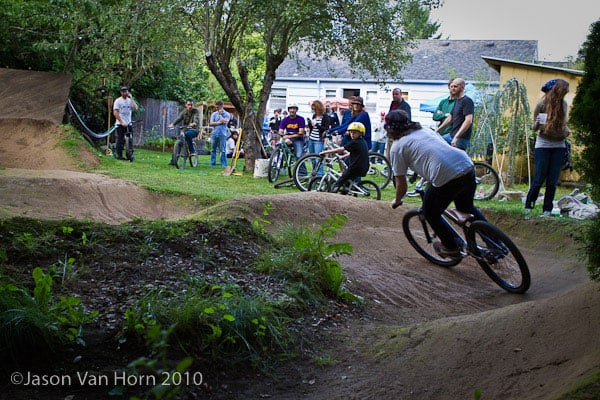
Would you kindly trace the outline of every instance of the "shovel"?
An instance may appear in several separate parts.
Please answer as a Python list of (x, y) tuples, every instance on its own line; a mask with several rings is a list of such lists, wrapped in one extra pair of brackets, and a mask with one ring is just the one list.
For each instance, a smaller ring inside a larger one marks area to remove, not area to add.
[[(226, 167), (224, 171), (222, 173), (223, 176), (229, 176), (234, 173), (239, 156), (241, 141), (242, 136), (242, 132), (240, 129), (238, 138), (236, 142), (236, 147), (235, 151), (234, 156), (232, 159), (232, 163), (231, 165)], [(237, 175), (241, 175), (239, 172), (238, 174), (234, 174)]]

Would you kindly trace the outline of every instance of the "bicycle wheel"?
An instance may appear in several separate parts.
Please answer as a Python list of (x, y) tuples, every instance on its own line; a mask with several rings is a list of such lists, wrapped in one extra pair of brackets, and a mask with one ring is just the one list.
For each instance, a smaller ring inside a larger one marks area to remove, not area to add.
[(392, 179), (392, 173), (391, 164), (387, 157), (379, 153), (374, 152), (370, 152), (369, 155), (370, 168), (367, 174), (368, 179), (375, 182), (381, 190), (385, 189)]
[(269, 161), (268, 168), (268, 182), (272, 183), (276, 182), (279, 177), (283, 156), (281, 149), (277, 149), (272, 152)]
[(198, 155), (196, 154), (189, 156), (189, 162), (191, 167), (197, 167), (199, 162)]
[(305, 155), (294, 164), (293, 171), (293, 177), (296, 187), (301, 191), (307, 191), (311, 179), (324, 174), (324, 159), (315, 153), (310, 153)]
[(363, 180), (359, 183), (354, 183), (349, 193), (352, 194), (356, 197), (360, 196), (369, 199), (381, 200), (381, 190), (378, 185), (374, 182), (369, 180)]
[(177, 141), (175, 145), (174, 152), (175, 164), (176, 168), (181, 169), (185, 169), (186, 165), (186, 161), (187, 155), (184, 147), (184, 143), (180, 141)]
[(474, 163), (477, 186), (475, 193), (474, 200), (488, 200), (493, 198), (497, 194), (500, 184), (499, 174), (487, 163), (478, 161)]
[(470, 250), (477, 260), (479, 264), (488, 276), (497, 284), (508, 292), (520, 294), (524, 293), (529, 289), (531, 281), (530, 271), (524, 258), (518, 248), (511, 239), (498, 228), (486, 221), (474, 221), (469, 228), (469, 237), (468, 241), (471, 247)]
[(429, 261), (437, 265), (445, 267), (451, 267), (460, 263), (461, 259), (444, 258), (438, 255), (433, 246), (433, 243), (438, 240), (437, 236), (423, 215), (421, 209), (412, 209), (405, 213), (403, 218), (402, 225), (404, 233), (407, 239), (416, 251)]
[(316, 176), (318, 177), (313, 177), (310, 181), (308, 185), (308, 191), (330, 192), (331, 192), (331, 185), (328, 179), (323, 177), (320, 177)]

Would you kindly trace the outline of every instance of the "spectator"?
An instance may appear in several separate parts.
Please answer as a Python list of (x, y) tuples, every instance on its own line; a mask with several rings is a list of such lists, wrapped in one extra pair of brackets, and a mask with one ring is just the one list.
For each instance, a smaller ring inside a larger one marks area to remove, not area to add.
[[(412, 120), (411, 108), (409, 104), (405, 101), (403, 97), (402, 91), (399, 87), (392, 89), (392, 101), (390, 105), (388, 113), (397, 110), (401, 110), (406, 112), (410, 120)], [(386, 147), (385, 155), (389, 160), (390, 154), (389, 154), (392, 144), (393, 140), (388, 136)]]
[(331, 108), (331, 102), (326, 100), (325, 105), (325, 114), (329, 117), (330, 125), (331, 128), (334, 128), (340, 125), (340, 121), (338, 116), (336, 112)]
[[(192, 154), (196, 151), (193, 139), (197, 137), (199, 132), (198, 128), (200, 124), (200, 114), (198, 109), (194, 107), (194, 103), (192, 99), (187, 99), (185, 105), (185, 109), (181, 111), (177, 118), (167, 127), (171, 129), (180, 122), (183, 122), (185, 139)], [(174, 157), (172, 157), (169, 165), (175, 165)]]
[(566, 146), (565, 139), (570, 133), (567, 127), (567, 119), (568, 107), (564, 98), (569, 90), (569, 83), (562, 79), (553, 79), (542, 86), (542, 90), (545, 94), (537, 104), (534, 110), (534, 123), (532, 129), (538, 132), (535, 143), (534, 156), (535, 173), (533, 181), (526, 198), (525, 210), (528, 214), (534, 206), (543, 183), (547, 183), (542, 207), (544, 216), (550, 215), (553, 208), (553, 202), (556, 190), (556, 186), (559, 178), (566, 152)]
[[(354, 122), (358, 122), (362, 123), (365, 128), (364, 139), (367, 143), (368, 149), (371, 149), (372, 144), (371, 141), (371, 126), (369, 114), (366, 112), (364, 104), (363, 98), (359, 96), (355, 96), (350, 100), (350, 104), (352, 109), (352, 117), (350, 123)], [(337, 132), (342, 135), (346, 133), (349, 123), (347, 124), (341, 123), (343, 124), (336, 128)], [(349, 136), (344, 136), (341, 141), (342, 146), (349, 142), (350, 138)]]
[(377, 125), (377, 126), (373, 132), (372, 141), (372, 146), (371, 151), (376, 152), (383, 155), (385, 151), (387, 139), (387, 133), (384, 127), (385, 125), (385, 112), (381, 110), (380, 115), (380, 120)]
[[(449, 117), (454, 106), (455, 99), (452, 96), (451, 92), (448, 97), (440, 101), (438, 106), (432, 117), (434, 121), (438, 122), (438, 127)], [(449, 124), (442, 129), (437, 132), (442, 136), (443, 136), (451, 132), (452, 126)], [(450, 93), (450, 86), (454, 80), (452, 78), (448, 83), (448, 88)]]
[(213, 112), (210, 118), (209, 125), (213, 127), (211, 138), (211, 146), (210, 165), (215, 167), (218, 151), (220, 154), (220, 162), (222, 167), (227, 167), (226, 152), (226, 142), (228, 130), (227, 125), (231, 117), (231, 116), (228, 112), (224, 110), (224, 103), (221, 101), (217, 101), (216, 104), (217, 110)]
[[(233, 130), (232, 129), (231, 134), (227, 140), (226, 147), (226, 158), (230, 158), (234, 157), (236, 149), (237, 141), (239, 137), (239, 134), (237, 130)], [(239, 152), (238, 158), (244, 158), (244, 152), (243, 148), (242, 143), (240, 143)]]
[(268, 124), (269, 128), (269, 141), (272, 149), (274, 148), (280, 138), (278, 133), (281, 120), (281, 107), (274, 110), (273, 115), (270, 119)]
[(312, 119), (309, 120), (307, 125), (309, 133), (308, 150), (309, 153), (319, 153), (323, 150), (327, 132), (330, 127), (330, 120), (328, 115), (326, 114), (324, 104), (319, 100), (314, 100), (311, 106), (311, 110), (313, 111)]
[(120, 97), (115, 100), (113, 106), (113, 114), (116, 120), (115, 124), (116, 126), (116, 151), (115, 158), (119, 160), (123, 160), (123, 149), (125, 141), (125, 135), (130, 128), (132, 121), (132, 110), (138, 110), (138, 105), (132, 97), (127, 86), (122, 86), (120, 89)]
[(455, 99), (453, 107), (449, 117), (438, 127), (436, 131), (441, 131), (446, 125), (451, 124), (452, 127), (451, 132), (442, 137), (453, 146), (461, 149), (467, 151), (470, 146), (470, 140), (472, 132), (472, 127), (474, 111), (474, 104), (471, 98), (465, 95), (465, 81), (461, 78), (455, 78), (450, 85), (450, 96)]
[(295, 155), (297, 159), (301, 158), (304, 152), (305, 119), (297, 114), (298, 108), (298, 104), (290, 104), (287, 109), (290, 114), (282, 120), (279, 127), (278, 133), (283, 136), (287, 145), (292, 146)]

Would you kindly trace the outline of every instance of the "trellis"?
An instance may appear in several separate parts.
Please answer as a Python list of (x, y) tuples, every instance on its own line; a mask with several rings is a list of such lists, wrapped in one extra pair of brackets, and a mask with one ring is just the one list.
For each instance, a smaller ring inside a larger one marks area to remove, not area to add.
[(477, 128), (472, 142), (471, 155), (475, 157), (483, 157), (487, 152), (488, 146), (493, 149), (492, 160), (493, 167), (500, 173), (501, 181), (501, 191), (515, 182), (517, 156), (525, 153), (527, 158), (528, 180), (532, 178), (529, 164), (530, 150), (529, 139), (530, 129), (529, 125), (531, 119), (526, 87), (515, 78), (510, 78), (495, 95), (483, 98), (480, 108), (476, 111)]

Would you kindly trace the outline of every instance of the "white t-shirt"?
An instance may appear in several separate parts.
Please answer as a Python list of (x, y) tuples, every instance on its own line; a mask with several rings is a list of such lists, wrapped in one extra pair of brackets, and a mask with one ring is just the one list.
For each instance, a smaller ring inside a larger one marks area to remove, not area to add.
[(473, 168), (473, 163), (465, 151), (451, 146), (437, 133), (429, 129), (418, 129), (393, 142), (390, 152), (390, 159), (394, 176), (406, 176), (408, 168), (410, 168), (435, 186), (440, 187), (454, 179), (464, 175)]
[[(130, 124), (132, 120), (131, 121), (132, 115), (132, 99), (128, 98), (124, 98), (121, 96), (115, 100), (113, 106), (113, 110), (119, 110), (119, 115), (124, 122), (126, 126)], [(116, 124), (117, 126), (121, 125), (120, 121), (116, 119)]]
[(236, 142), (234, 138), (230, 137), (231, 138), (227, 139), (226, 146), (226, 153), (227, 155), (232, 154), (235, 152), (236, 144)]

